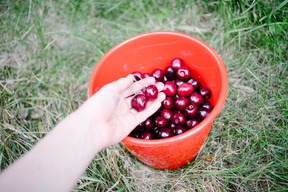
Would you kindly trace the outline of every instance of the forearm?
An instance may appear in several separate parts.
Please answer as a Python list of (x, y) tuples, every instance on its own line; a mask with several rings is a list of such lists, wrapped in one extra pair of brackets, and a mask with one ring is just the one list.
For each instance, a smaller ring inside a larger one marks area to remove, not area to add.
[(50, 133), (33, 148), (29, 153), (25, 155), (14, 164), (5, 172), (0, 177), (0, 188), (5, 191), (67, 191), (71, 190), (79, 178), (83, 173), (96, 153), (102, 149), (100, 138), (94, 133), (92, 133), (90, 127), (84, 123), (77, 111), (70, 115), (53, 129), (54, 130)]

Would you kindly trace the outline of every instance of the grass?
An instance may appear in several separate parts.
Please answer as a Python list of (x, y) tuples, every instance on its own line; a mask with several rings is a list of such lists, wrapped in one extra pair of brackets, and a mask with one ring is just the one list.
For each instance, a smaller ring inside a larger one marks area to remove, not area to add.
[(157, 30), (171, 30), (185, 32), (201, 39), (213, 47), (221, 56), (226, 66), (229, 79), (229, 90), (226, 102), (221, 112), (214, 122), (210, 133), (198, 158), (180, 169), (172, 171), (160, 171), (149, 168), (138, 161), (119, 145), (112, 146), (100, 152), (95, 158), (75, 188), (74, 191), (285, 191), (288, 187), (288, 65), (287, 59), (288, 1), (231, 1), (151, 1), (84, 1), (68, 0), (63, 2), (49, 1), (15, 1), (1, 0), (0, 5), (0, 112), (1, 118), (0, 163), (1, 171), (33, 146), (41, 138), (47, 133), (62, 119), (78, 107), (86, 98), (87, 83), (92, 69), (103, 54), (120, 41), (140, 33)]

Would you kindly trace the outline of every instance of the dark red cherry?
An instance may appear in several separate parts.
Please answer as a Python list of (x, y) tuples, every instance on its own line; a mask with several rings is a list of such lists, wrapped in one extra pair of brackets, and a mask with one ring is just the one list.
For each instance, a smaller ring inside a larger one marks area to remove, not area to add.
[(186, 119), (184, 115), (181, 113), (177, 113), (173, 115), (172, 120), (176, 125), (181, 125), (185, 124)]
[(153, 100), (157, 99), (158, 95), (158, 90), (156, 86), (154, 85), (150, 85), (144, 89), (146, 91), (144, 92), (146, 97), (147, 97), (147, 99), (152, 101)]
[(149, 117), (144, 123), (146, 127), (146, 129), (150, 130), (153, 129), (154, 125), (153, 126), (153, 122)]
[(165, 138), (172, 137), (173, 135), (173, 134), (172, 130), (166, 127), (164, 127), (160, 129), (158, 133), (158, 138), (162, 139)]
[(183, 66), (183, 60), (179, 58), (175, 58), (171, 61), (170, 66), (171, 66), (173, 70), (177, 70), (178, 69), (182, 66)]
[(178, 125), (174, 128), (176, 129), (173, 129), (173, 131), (174, 135), (178, 135), (184, 133), (186, 130), (184, 126)]
[(199, 89), (199, 93), (204, 99), (208, 100), (211, 96), (211, 92), (208, 88), (204, 87), (203, 87)]
[(173, 98), (169, 97), (166, 97), (162, 102), (162, 106), (166, 109), (172, 109), (173, 107), (173, 101), (174, 103)]
[(173, 129), (177, 126), (172, 122), (171, 121), (169, 122), (167, 127), (170, 129)]
[(136, 126), (136, 129), (135, 127), (133, 131), (137, 132), (141, 132), (144, 131), (146, 127), (144, 122), (141, 123)]
[(209, 101), (205, 101), (207, 102), (202, 103), (201, 107), (202, 105), (202, 107), (207, 109), (211, 112), (212, 111), (214, 107), (213, 106)]
[(185, 97), (179, 97), (179, 99), (178, 97), (174, 103), (174, 107), (179, 110), (184, 110), (185, 107), (189, 104), (189, 100)]
[(159, 116), (155, 118), (154, 122), (155, 126), (160, 127), (165, 127), (167, 125), (167, 121), (164, 117), (160, 116)]
[(198, 111), (198, 108), (196, 104), (192, 103), (190, 104), (189, 105), (185, 107), (184, 112), (185, 117), (190, 118), (192, 118), (196, 116)]
[(174, 83), (178, 88), (182, 83), (183, 85), (184, 81), (179, 79), (176, 79)]
[(191, 78), (191, 80), (190, 78), (187, 82), (191, 84), (192, 84), (192, 85), (194, 89), (194, 90), (198, 90), (200, 87), (200, 81), (196, 79)]
[(131, 105), (133, 109), (137, 110), (139, 112), (145, 109), (145, 108), (147, 104), (147, 99), (145, 95), (143, 94), (139, 94), (135, 96), (134, 96), (131, 101)]
[(164, 86), (163, 92), (167, 95), (165, 96), (170, 96), (170, 97), (175, 95), (176, 93), (176, 86), (173, 82), (169, 81), (167, 81)]
[(184, 81), (190, 79), (191, 75), (191, 71), (190, 68), (187, 67), (187, 66), (183, 66), (181, 67), (177, 70), (176, 74), (178, 78), (184, 80)]
[(174, 70), (173, 71), (172, 67), (168, 66), (165, 70), (165, 76), (166, 76), (168, 80), (172, 81), (172, 80), (176, 79), (176, 74)]
[(164, 72), (160, 69), (156, 69), (152, 72), (152, 76), (158, 81), (162, 82), (164, 77)]
[(210, 114), (210, 111), (207, 109), (202, 107), (202, 108), (199, 109), (197, 115), (197, 117), (200, 123), (202, 121)]
[(182, 97), (187, 97), (193, 92), (193, 88), (192, 84), (184, 82), (184, 83), (181, 84), (177, 89), (177, 94)]
[(168, 121), (170, 121), (171, 120), (173, 115), (172, 111), (171, 111), (167, 109), (163, 109), (160, 114), (160, 116), (161, 116)]
[(141, 137), (141, 132), (134, 132), (134, 131), (129, 134), (130, 137), (139, 138)]
[(137, 71), (136, 71), (132, 73), (134, 76), (134, 82), (137, 81), (138, 81), (144, 78), (144, 76), (141, 72)]
[(186, 125), (187, 129), (190, 129), (194, 127), (199, 124), (198, 120), (194, 118), (192, 119), (190, 119), (186, 121)]
[(145, 140), (149, 140), (153, 139), (153, 134), (149, 131), (145, 131), (140, 134), (140, 138)]
[(200, 105), (203, 101), (203, 97), (199, 94), (197, 92), (193, 92), (189, 97), (190, 104), (191, 103), (195, 103), (196, 105)]
[(150, 74), (148, 73), (144, 73), (143, 76), (145, 78), (150, 77)]

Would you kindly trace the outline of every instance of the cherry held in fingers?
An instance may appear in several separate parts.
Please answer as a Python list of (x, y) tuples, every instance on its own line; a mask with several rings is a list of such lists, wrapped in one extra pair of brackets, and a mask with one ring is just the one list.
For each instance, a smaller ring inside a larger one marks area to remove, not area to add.
[(147, 104), (147, 99), (145, 95), (143, 94), (139, 94), (135, 96), (134, 96), (131, 101), (131, 105), (133, 109), (137, 110), (139, 112), (145, 109), (145, 108)]

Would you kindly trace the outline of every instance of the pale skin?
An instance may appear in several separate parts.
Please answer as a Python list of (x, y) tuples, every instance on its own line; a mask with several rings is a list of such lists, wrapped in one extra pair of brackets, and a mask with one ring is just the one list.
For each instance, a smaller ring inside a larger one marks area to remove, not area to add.
[(0, 191), (71, 191), (94, 157), (98, 152), (104, 148), (117, 143), (124, 139), (138, 124), (144, 121), (160, 108), (161, 103), (165, 98), (165, 93), (159, 93), (157, 100), (149, 102), (145, 110), (138, 112), (131, 108), (131, 101), (133, 92), (140, 90), (148, 85), (155, 84), (159, 91), (163, 90), (163, 83), (156, 83), (154, 78), (150, 77), (134, 83), (132, 74), (106, 85), (89, 99), (77, 110), (68, 116), (63, 120), (48, 134), (33, 147), (33, 148), (0, 174)]

